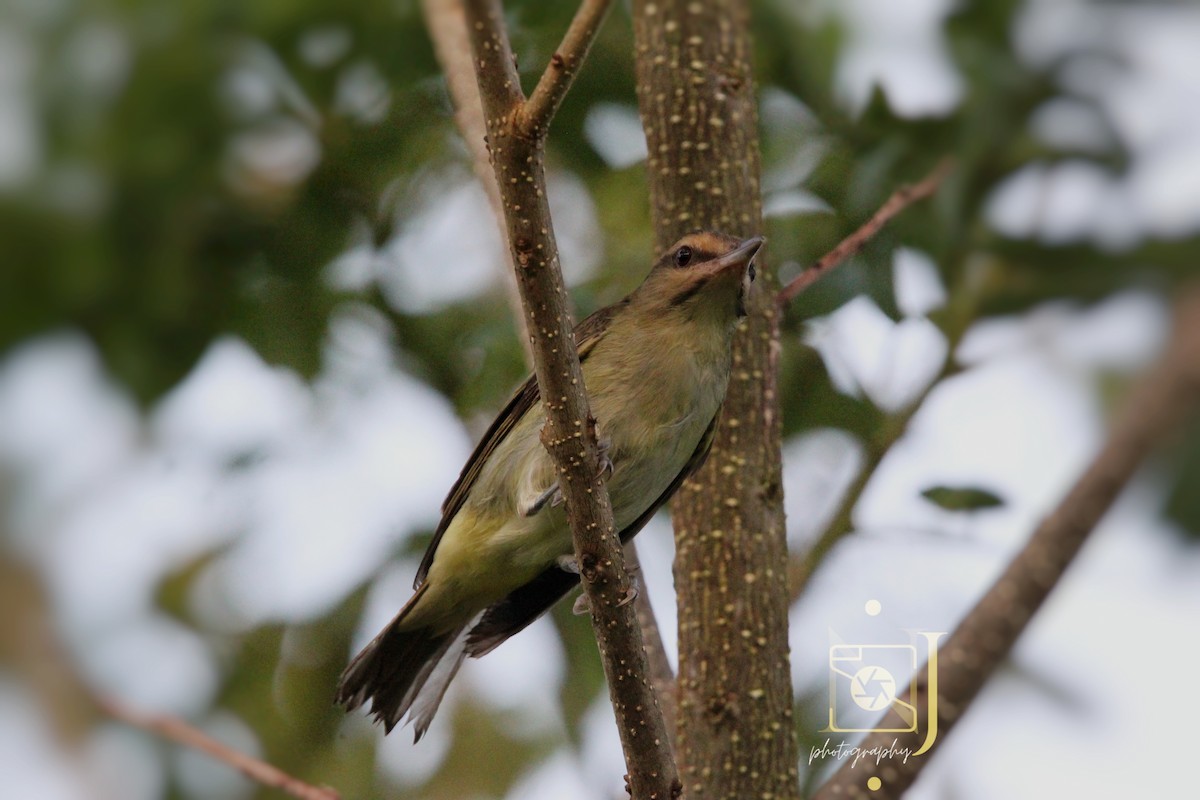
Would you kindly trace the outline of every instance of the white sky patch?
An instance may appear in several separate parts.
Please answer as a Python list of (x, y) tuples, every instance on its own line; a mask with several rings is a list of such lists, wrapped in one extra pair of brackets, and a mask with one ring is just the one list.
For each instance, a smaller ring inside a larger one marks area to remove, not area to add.
[(763, 214), (765, 218), (773, 218), (815, 213), (830, 213), (834, 210), (826, 201), (814, 194), (802, 189), (792, 189), (773, 192), (764, 199)]
[(841, 501), (845, 491), (859, 471), (862, 460), (862, 446), (853, 436), (839, 429), (821, 429), (790, 438), (783, 446), (783, 477), (789, 548), (794, 552), (800, 552), (814, 537), (827, 526)]
[(646, 160), (647, 148), (639, 114), (635, 106), (603, 102), (593, 105), (588, 111), (584, 125), (584, 133), (588, 142), (611, 169), (620, 170)]
[(41, 800), (89, 800), (94, 797), (91, 787), (79, 772), (77, 763), (65, 753), (47, 723), (47, 718), (22, 686), (11, 681), (5, 676), (0, 676), (0, 706), (4, 711), (0, 716), (0, 772), (4, 777), (6, 795), (16, 798), (37, 798)]
[(122, 624), (81, 637), (74, 637), (72, 650), (84, 672), (99, 692), (110, 695), (133, 708), (151, 712), (190, 716), (197, 714), (211, 705), (218, 687), (218, 670), (215, 655), (197, 633), (160, 613), (150, 612), (129, 619)]
[[(991, 204), (988, 215), (1002, 232), (1019, 236), (1040, 235), (1049, 241), (1068, 241), (1089, 235), (1107, 247), (1128, 247), (1146, 234), (1168, 237), (1188, 236), (1200, 228), (1200, 82), (1195, 78), (1200, 72), (1200, 10), (1164, 4), (1133, 4), (1111, 7), (1101, 4), (1067, 1), (1027, 3), (1014, 26), (1014, 42), (1029, 63), (1043, 67), (1065, 60), (1057, 75), (1066, 90), (1102, 109), (1107, 121), (1093, 125), (1091, 133), (1081, 130), (1087, 118), (1096, 114), (1080, 101), (1067, 96), (1033, 118), (1034, 130), (1046, 140), (1080, 141), (1089, 150), (1102, 145), (1109, 125), (1132, 155), (1128, 169), (1121, 176), (1088, 179), (1075, 166), (1063, 174), (1053, 170), (1041, 192), (1046, 196), (1033, 212), (1029, 203), (1015, 203), (1016, 190)], [(1028, 177), (1019, 185), (1026, 193), (1030, 184)], [(1034, 216), (1020, 216), (1018, 205)]]
[(433, 720), (428, 730), (419, 743), (413, 744), (410, 728), (397, 729), (390, 735), (385, 735), (382, 725), (372, 725), (365, 713), (358, 711), (348, 716), (346, 728), (361, 731), (370, 731), (376, 739), (376, 767), (379, 774), (389, 783), (402, 787), (419, 786), (433, 776), (448, 755), (452, 742), (452, 731), (449, 714), (443, 713), (457, 691), (455, 683), (451, 683), (441, 711)]
[(328, 387), (321, 421), (313, 430), (255, 468), (252, 481), (255, 504), (249, 511), (248, 532), (216, 565), (233, 606), (245, 613), (247, 623), (276, 619), (301, 620), (321, 615), (373, 572), (415, 527), (436, 524), (440, 502), (469, 451), (465, 435), (449, 404), (440, 395), (398, 371), (352, 391)]
[(531, 771), (519, 779), (506, 796), (509, 800), (558, 800), (565, 797), (585, 799), (606, 797), (596, 785), (585, 781), (578, 769), (575, 759), (566, 752), (560, 752), (533, 766)]
[[(404, 211), (398, 234), (379, 251), (381, 258), (373, 262), (377, 272), (375, 277), (389, 305), (410, 313), (427, 313), (492, 291), (512, 268), (500, 240), (497, 221), (476, 178), (456, 166), (428, 180), (419, 193), (415, 208)], [(569, 173), (552, 172), (547, 175), (547, 189), (565, 281), (571, 286), (589, 278), (604, 255), (603, 242), (590, 193), (579, 178)]]
[[(854, 517), (856, 527), (881, 532), (898, 528), (970, 534), (974, 541), (996, 540), (1008, 544), (1025, 535), (1061, 495), (1092, 454), (1101, 424), (1091, 389), (1074, 374), (1064, 374), (1038, 355), (1022, 354), (977, 367), (944, 383), (927, 399), (910, 426), (910, 435), (888, 455), (868, 487)], [(976, 515), (949, 514), (918, 495), (923, 490), (935, 485), (976, 486), (999, 494), (1007, 506)]]
[(1060, 370), (1076, 372), (1083, 370), (1112, 369), (1127, 371), (1139, 369), (1153, 357), (1166, 337), (1168, 323), (1162, 298), (1140, 291), (1132, 290), (1117, 294), (1091, 307), (1078, 308), (1066, 303), (1047, 303), (1021, 317), (998, 317), (985, 320), (971, 327), (958, 350), (958, 359), (964, 364), (979, 364), (998, 357), (1018, 355), (1031, 350), (1040, 352)]
[(132, 444), (139, 433), (138, 413), (131, 399), (108, 380), (94, 346), (81, 335), (63, 333), (32, 340), (15, 348), (0, 363), (0, 463), (8, 463), (20, 477), (20, 489), (7, 512), (15, 543), (35, 558), (45, 556), (46, 528), (84, 495), (103, 483), (131, 457)]
[(589, 790), (578, 796), (591, 800), (627, 796), (624, 787), (625, 762), (617, 732), (615, 716), (606, 691), (600, 691), (587, 712), (581, 725), (581, 744), (579, 754), (579, 770)]
[(532, 738), (539, 735), (554, 734), (563, 730), (559, 692), (566, 673), (566, 664), (561, 641), (551, 621), (544, 616), (481, 659), (467, 659), (458, 680), (463, 680), (486, 705), (503, 713), (506, 728), (516, 736)]
[(874, 403), (885, 409), (896, 409), (911, 401), (937, 373), (945, 356), (946, 343), (944, 337), (932, 323), (923, 318), (906, 318), (897, 323), (892, 322), (868, 297), (858, 296), (820, 322), (811, 325), (807, 341), (819, 350), (839, 390), (854, 392), (861, 389)]
[(152, 429), (163, 446), (200, 460), (224, 461), (281, 445), (310, 422), (313, 404), (309, 389), (296, 374), (288, 370), (267, 365), (258, 354), (242, 340), (227, 336), (215, 340), (187, 377), (161, 400), (152, 417)]
[(864, 108), (874, 87), (880, 85), (887, 95), (890, 106), (901, 116), (914, 117), (944, 115), (958, 105), (964, 86), (947, 53), (942, 31), (942, 23), (954, 5), (948, 0), (911, 0), (902, 4), (883, 0), (851, 0), (830, 6), (834, 11), (844, 16), (848, 23), (848, 41), (839, 61), (836, 80), (838, 94), (849, 107), (857, 111)]
[[(184, 792), (194, 800), (238, 800), (252, 796), (260, 786), (240, 772), (206, 754), (192, 748), (178, 748), (174, 754), (175, 773)], [(207, 735), (238, 752), (253, 758), (263, 759), (262, 749), (255, 733), (243, 720), (227, 711), (220, 710), (200, 722), (197, 727)]]
[(893, 263), (895, 292), (897, 305), (904, 314), (911, 317), (923, 316), (943, 306), (946, 302), (947, 296), (935, 263), (926, 253), (912, 248), (901, 247), (896, 250)]
[(84, 748), (82, 770), (89, 786), (94, 788), (91, 797), (119, 797), (125, 800), (157, 800), (165, 794), (166, 768), (160, 756), (159, 744), (147, 734), (115, 721), (109, 724), (98, 725), (91, 734)]

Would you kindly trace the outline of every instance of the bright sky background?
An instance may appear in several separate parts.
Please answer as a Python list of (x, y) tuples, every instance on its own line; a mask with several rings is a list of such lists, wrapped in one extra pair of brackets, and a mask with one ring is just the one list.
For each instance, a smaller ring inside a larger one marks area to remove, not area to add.
[[(237, 632), (268, 621), (302, 622), (324, 614), (372, 573), (412, 531), (431, 524), (474, 439), (445, 399), (395, 364), (387, 324), (367, 307), (346, 307), (331, 324), (321, 374), (312, 384), (264, 362), (240, 339), (216, 340), (190, 375), (144, 416), (104, 371), (95, 348), (79, 333), (62, 329), (30, 342), (0, 358), (0, 462), (20, 479), (14, 504), (1, 510), (13, 547), (43, 572), (70, 650), (94, 685), (138, 707), (191, 716), (207, 710), (218, 687), (218, 664), (203, 639), (153, 608), (153, 590), (161, 575), (220, 545), (226, 545), (191, 599), (206, 627)], [(873, 481), (854, 518), (860, 532), (837, 548), (792, 618), (793, 675), (799, 692), (827, 681), (827, 651), (832, 641), (906, 641), (904, 629), (949, 631), (1096, 451), (1105, 431), (1095, 380), (1099, 370), (1136, 370), (1151, 358), (1165, 335), (1161, 299), (1128, 292), (1086, 312), (1060, 305), (976, 327), (960, 352), (973, 369), (936, 390)], [(911, 794), (912, 798), (1167, 797), (1194, 783), (1188, 723), (1200, 716), (1200, 696), (1186, 679), (1200, 653), (1200, 554), (1155, 517), (1160, 489), (1148, 473), (1127, 492), (1017, 647), (1012, 668), (995, 679)], [(1058, 242), (1094, 238), (1116, 247), (1145, 234), (1179, 236), (1200, 230), (1200, 11), (1180, 5), (1101, 10), (1084, 1), (1032, 1), (1014, 32), (1023, 57), (1042, 64), (1086, 43), (1100, 43), (1125, 57), (1125, 68), (1075, 62), (1062, 81), (1101, 105), (1134, 158), (1126, 175), (1114, 178), (1086, 164), (1032, 165), (1011, 178), (989, 203), (989, 219), (1000, 231)], [(466, 170), (432, 176), (412, 222), (380, 257), (354, 250), (330, 266), (330, 279), (346, 286), (377, 282), (405, 309), (431, 308), (468, 298), (500, 270), (494, 225), (481, 193)], [(808, 328), (840, 388), (894, 409), (919, 392), (941, 360), (945, 342), (924, 316), (945, 298), (935, 271), (921, 252), (901, 249), (895, 264), (905, 319), (897, 325), (862, 297)], [(839, 96), (856, 108), (880, 82), (898, 112), (910, 116), (946, 114), (965, 90), (947, 58), (940, 31), (949, 0), (851, 0), (807, 11), (846, 15), (855, 31), (838, 74)], [(25, 690), (0, 673), (0, 768), (7, 796), (45, 800), (158, 797), (166, 777), (145, 740), (115, 725), (101, 730), (79, 756), (60, 753)], [(485, 659), (468, 663), (447, 701), (468, 692), (497, 707), (522, 710), (517, 723), (532, 732), (562, 726), (554, 689), (565, 669), (557, 638), (544, 620)], [(859, 453), (843, 434), (825, 430), (784, 443), (789, 540), (799, 546), (818, 529), (830, 495), (852, 477)], [(601, 699), (589, 715), (582, 755), (560, 752), (527, 774), (511, 798), (606, 798), (619, 795), (623, 768), (610, 708)], [(602, 252), (590, 198), (577, 178), (557, 174), (551, 181), (560, 237), (573, 280), (585, 278)], [(448, 747), (445, 712), (418, 748), (401, 734), (383, 742), (380, 769), (399, 784), (416, 783), (435, 769)], [(633, 108), (605, 105), (588, 118), (588, 140), (617, 168), (645, 155)], [(666, 633), (674, 631), (669, 524), (659, 518), (639, 538), (650, 593)], [(401, 561), (386, 568), (372, 590), (357, 639), (365, 642), (408, 597), (415, 563)], [(1006, 507), (968, 517), (939, 510), (918, 497), (920, 489), (944, 481), (984, 485), (1006, 498)], [(21, 98), (0, 79), (0, 176), (14, 172), (36, 147), (22, 123)], [(1038, 131), (1049, 140), (1086, 144), (1102, 133), (1087, 106), (1062, 100), (1038, 115)], [(190, 756), (179, 765), (200, 796), (243, 797), (249, 787), (222, 768)], [(803, 162), (788, 177), (766, 176), (768, 210), (824, 214), (802, 190)], [(247, 725), (227, 716), (207, 719), (212, 730), (251, 753), (257, 745)], [(416, 266), (430, 249), (457, 253), (434, 283)], [(763, 117), (803, 113), (798, 102), (773, 91)], [(234, 477), (221, 467), (232, 456), (247, 457)], [(884, 608), (878, 619), (862, 612), (872, 598)], [(1, 64), (21, 55), (0, 45)]]

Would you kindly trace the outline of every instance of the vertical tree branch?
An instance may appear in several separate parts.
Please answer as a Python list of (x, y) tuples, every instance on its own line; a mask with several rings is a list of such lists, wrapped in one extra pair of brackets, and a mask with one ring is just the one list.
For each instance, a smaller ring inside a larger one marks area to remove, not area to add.
[[(573, 324), (546, 198), (544, 171), (544, 136), (549, 117), (574, 72), (560, 74), (561, 88), (548, 89), (544, 118), (531, 133), (519, 124), (527, 110), (498, 0), (467, 0), (466, 13), (493, 169), (499, 186), (512, 257), (533, 346), (535, 371), (547, 419), (541, 437), (558, 471), (584, 588), (587, 595), (628, 769), (629, 788), (634, 799), (677, 797), (679, 786), (666, 729), (649, 682), (640, 631), (633, 604), (627, 602), (630, 589), (598, 453), (595, 432), (572, 334)], [(572, 66), (580, 63), (587, 42), (570, 35), (557, 55)], [(587, 6), (601, 16), (609, 3)], [(584, 28), (595, 32), (599, 21)]]
[[(936, 713), (937, 746), (960, 718), (999, 665), (1127, 482), (1151, 451), (1200, 407), (1200, 288), (1193, 288), (1178, 307), (1174, 331), (1165, 353), (1132, 393), (1102, 450), (1057, 507), (1039, 526), (1027, 543), (937, 653)], [(847, 762), (814, 796), (819, 800), (835, 798), (900, 798), (929, 760), (923, 756), (906, 760), (861, 761), (854, 770)], [(859, 745), (864, 748), (887, 747), (897, 738), (901, 747), (920, 748), (929, 727), (929, 670), (924, 668), (917, 682), (919, 699), (903, 698), (919, 709), (918, 734), (872, 733)], [(877, 727), (899, 727), (893, 711)], [(881, 786), (871, 791), (866, 784), (872, 777), (881, 780)]]
[[(797, 761), (787, 635), (786, 549), (781, 486), (780, 429), (775, 385), (778, 341), (777, 279), (760, 259), (758, 285), (749, 297), (749, 319), (735, 340), (732, 375), (716, 440), (706, 466), (685, 485), (672, 506), (677, 544), (675, 575), (679, 606), (679, 651), (677, 753), (687, 794), (692, 797), (793, 798), (798, 796)], [(650, 151), (647, 166), (657, 246), (664, 248), (686, 231), (705, 227), (744, 237), (761, 232), (761, 209), (755, 99), (746, 4), (732, 1), (634, 0), (633, 13), (639, 105)]]

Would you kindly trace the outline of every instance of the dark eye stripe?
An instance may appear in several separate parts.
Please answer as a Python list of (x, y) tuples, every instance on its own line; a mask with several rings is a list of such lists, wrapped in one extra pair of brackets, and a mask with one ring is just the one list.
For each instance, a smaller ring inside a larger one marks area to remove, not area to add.
[(699, 292), (706, 284), (708, 280), (701, 280), (678, 294), (671, 298), (670, 303), (670, 307), (677, 307), (684, 304)]

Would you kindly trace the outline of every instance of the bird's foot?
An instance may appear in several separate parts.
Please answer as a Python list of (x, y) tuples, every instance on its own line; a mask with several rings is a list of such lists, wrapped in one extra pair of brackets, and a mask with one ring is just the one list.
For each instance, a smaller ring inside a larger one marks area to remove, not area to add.
[[(579, 596), (574, 602), (572, 607), (572, 611), (577, 617), (591, 614), (591, 605), (588, 597), (585, 592)], [(616, 607), (620, 608), (632, 602), (636, 601), (640, 594), (640, 589), (635, 579), (631, 579), (630, 586), (622, 598), (616, 603)]]
[(639, 580), (630, 572), (630, 583), (628, 588), (623, 597), (617, 603), (617, 607), (622, 607), (636, 600), (640, 595), (640, 589)]
[(611, 477), (614, 471), (614, 466), (610, 455), (611, 441), (606, 439), (602, 439), (598, 441), (597, 446), (599, 469), (595, 478), (599, 479), (606, 476)]
[(564, 500), (559, 484), (555, 482), (539, 496), (534, 501), (530, 506), (523, 511), (523, 517), (532, 517), (544, 508), (548, 503), (553, 507), (557, 507), (563, 504)]
[(568, 573), (579, 575), (580, 573), (579, 563), (573, 554), (561, 555), (555, 559), (556, 566)]

